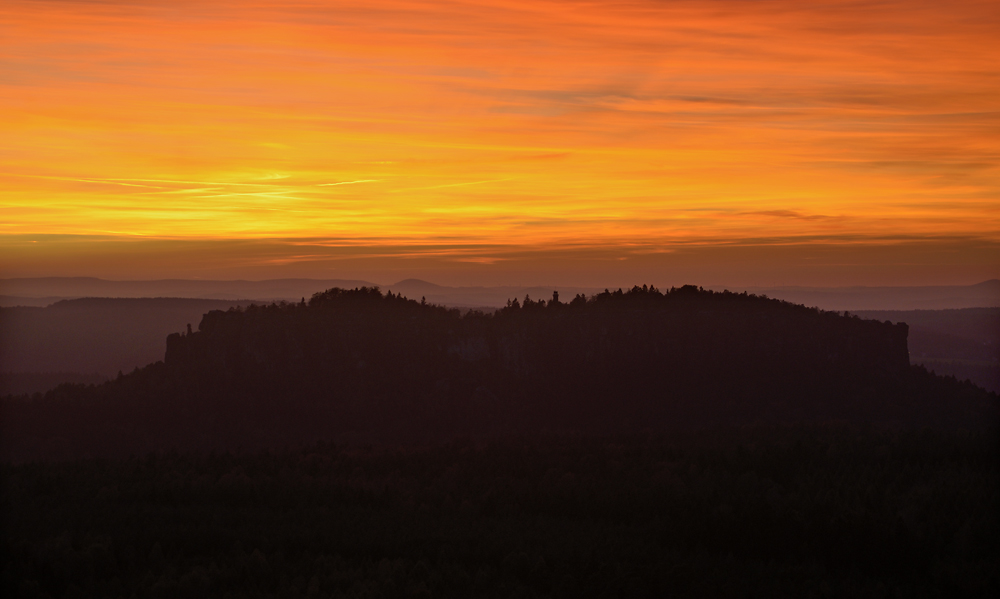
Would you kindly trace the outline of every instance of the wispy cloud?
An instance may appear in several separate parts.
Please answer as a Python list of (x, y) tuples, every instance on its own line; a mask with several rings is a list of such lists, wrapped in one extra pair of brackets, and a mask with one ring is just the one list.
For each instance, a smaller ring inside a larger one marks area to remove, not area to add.
[(766, 210), (760, 211), (741, 212), (740, 215), (753, 216), (760, 216), (769, 217), (810, 221), (822, 220), (832, 218), (828, 216), (817, 214), (805, 214), (801, 212), (793, 210)]
[(349, 185), (363, 183), (379, 182), (381, 180), (371, 179), (359, 179), (361, 180), (344, 181), (329, 183), (318, 184), (317, 186), (332, 186)]

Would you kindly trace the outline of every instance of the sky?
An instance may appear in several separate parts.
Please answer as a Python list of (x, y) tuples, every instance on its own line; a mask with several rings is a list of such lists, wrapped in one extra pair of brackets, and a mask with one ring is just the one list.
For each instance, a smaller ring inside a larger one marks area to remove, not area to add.
[(415, 276), (443, 284), (549, 284), (912, 285), (971, 284), (1000, 275), (1000, 14), (995, 2), (633, 1), (629, 2), (509, 1), (222, 2), (77, 0), (58, 2), (3, 1), (0, 10), (0, 277), (95, 276), (118, 279), (324, 277), (390, 282)]

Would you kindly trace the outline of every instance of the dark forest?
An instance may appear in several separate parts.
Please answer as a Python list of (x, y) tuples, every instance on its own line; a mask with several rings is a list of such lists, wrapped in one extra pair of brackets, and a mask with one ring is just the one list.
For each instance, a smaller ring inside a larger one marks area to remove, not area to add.
[(302, 301), (208, 312), (196, 328), (168, 337), (165, 359), (100, 385), (63, 385), (47, 393), (3, 398), (4, 596), (460, 597), (745, 596), (995, 596), (999, 589), (997, 395), (909, 364), (906, 325), (868, 320), (755, 296), (685, 287), (663, 291), (644, 286), (586, 297), (513, 300), (497, 313), (460, 312), (368, 288), (329, 290)]

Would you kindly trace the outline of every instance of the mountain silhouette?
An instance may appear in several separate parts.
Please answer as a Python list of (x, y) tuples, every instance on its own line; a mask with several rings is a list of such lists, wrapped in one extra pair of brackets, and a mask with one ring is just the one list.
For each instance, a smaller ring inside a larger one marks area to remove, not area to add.
[(168, 336), (165, 359), (100, 386), (63, 386), (36, 398), (8, 398), (4, 403), (4, 453), (23, 458), (38, 455), (103, 455), (152, 449), (290, 446), (319, 439), (344, 438), (391, 442), (441, 439), (456, 435), (500, 435), (552, 431), (601, 433), (679, 430), (705, 426), (768, 422), (840, 422), (974, 428), (995, 425), (997, 398), (981, 389), (910, 366), (907, 348), (908, 325), (862, 319), (742, 293), (714, 292), (690, 286), (663, 291), (645, 286), (587, 297), (513, 300), (496, 313), (460, 312), (367, 287), (327, 290), (306, 301), (208, 311), (196, 330)]

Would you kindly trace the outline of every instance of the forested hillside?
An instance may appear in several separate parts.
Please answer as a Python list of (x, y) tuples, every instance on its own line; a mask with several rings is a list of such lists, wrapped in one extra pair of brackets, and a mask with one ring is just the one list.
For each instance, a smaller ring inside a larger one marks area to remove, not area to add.
[(638, 287), (584, 298), (516, 301), (494, 314), (448, 310), (370, 288), (332, 289), (301, 303), (250, 307), (208, 312), (195, 331), (169, 336), (165, 360), (98, 387), (63, 386), (43, 396), (10, 398), (4, 402), (4, 451), (7, 456), (112, 455), (152, 449), (286, 446), (319, 439), (414, 441), (445, 438), (457, 434), (496, 435), (544, 431), (635, 432), (754, 422), (851, 422), (982, 428), (996, 422), (996, 395), (909, 367), (905, 326), (850, 317), (745, 294), (717, 293), (687, 287), (666, 291)]
[(97, 460), (0, 466), (2, 517), (0, 592), (4, 597), (438, 597), (473, 598), (728, 597), (996, 597), (1000, 586), (1000, 529), (995, 513), (999, 498), (996, 438), (988, 435), (923, 431), (892, 432), (829, 427), (760, 427), (657, 436), (512, 438), (484, 443), (461, 440), (426, 448), (373, 447), (316, 444), (288, 452), (161, 454), (114, 461)]

